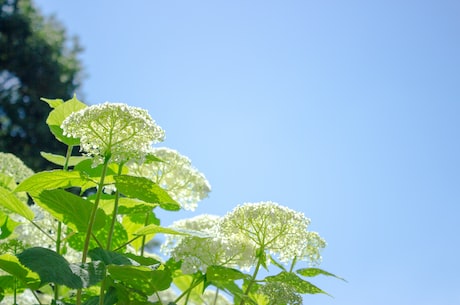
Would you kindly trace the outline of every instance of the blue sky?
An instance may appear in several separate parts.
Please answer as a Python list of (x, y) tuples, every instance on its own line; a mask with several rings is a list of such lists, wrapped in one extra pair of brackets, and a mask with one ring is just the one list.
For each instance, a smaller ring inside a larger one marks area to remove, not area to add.
[(153, 118), (166, 130), (167, 139), (164, 144), (190, 157), (194, 165), (206, 175), (213, 188), (210, 198), (203, 201), (195, 213), (164, 215), (165, 223), (178, 218), (206, 213), (223, 215), (239, 203), (272, 200), (304, 213), (312, 219), (311, 229), (319, 232), (329, 243), (323, 254), (323, 268), (346, 278), (348, 283), (328, 278), (313, 281), (334, 296), (306, 296), (305, 304), (372, 305), (427, 304), (460, 305), (460, 239), (459, 235), (460, 197), (460, 1), (416, 1), (268, 1), (106, 1), (63, 1), (37, 0), (36, 4), (47, 14), (54, 13), (71, 34), (78, 35), (85, 50), (81, 57), (88, 76), (79, 95), (88, 103), (121, 102), (148, 109)]

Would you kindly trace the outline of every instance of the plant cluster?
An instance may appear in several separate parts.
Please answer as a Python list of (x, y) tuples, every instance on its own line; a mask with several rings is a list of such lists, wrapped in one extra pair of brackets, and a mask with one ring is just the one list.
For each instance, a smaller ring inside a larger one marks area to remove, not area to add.
[[(317, 233), (308, 230), (310, 220), (302, 214), (273, 202), (246, 203), (238, 206), (225, 216), (203, 215), (177, 221), (168, 227), (162, 227), (155, 211), (159, 209), (173, 212), (183, 209), (194, 210), (198, 202), (207, 196), (211, 188), (204, 175), (194, 168), (188, 158), (171, 149), (152, 146), (164, 140), (164, 131), (150, 116), (146, 110), (118, 103), (109, 103), (87, 106), (75, 97), (67, 101), (56, 99), (42, 99), (52, 108), (46, 122), (55, 138), (69, 147), (63, 156), (41, 151), (43, 157), (56, 165), (56, 169), (34, 173), (15, 155), (0, 152), (0, 301), (4, 304), (106, 305), (117, 304), (157, 305), (190, 304), (257, 304), (261, 305), (302, 304), (302, 294), (326, 293), (305, 279), (316, 275), (336, 276), (316, 267), (321, 259), (320, 251), (327, 245)], [(148, 250), (147, 243), (158, 234), (165, 234), (166, 238), (158, 254)], [(75, 145), (80, 147), (80, 156), (71, 155)]]

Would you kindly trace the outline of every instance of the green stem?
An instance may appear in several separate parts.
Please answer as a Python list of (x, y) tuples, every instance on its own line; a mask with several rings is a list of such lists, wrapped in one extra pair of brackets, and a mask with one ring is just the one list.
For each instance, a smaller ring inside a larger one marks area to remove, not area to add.
[(203, 281), (203, 277), (197, 281), (196, 282), (194, 278), (194, 281), (191, 283), (194, 285), (192, 285), (178, 297), (176, 299), (174, 302), (174, 303), (178, 303), (180, 299), (186, 295), (188, 295), (191, 291), (193, 289), (197, 286)]
[(217, 288), (215, 293), (215, 297), (214, 300), (213, 305), (217, 305), (217, 301), (219, 293), (219, 288)]
[(292, 261), (289, 271), (290, 273), (292, 272), (297, 261), (297, 257), (296, 255)]
[[(104, 160), (102, 172), (100, 180), (98, 185), (95, 202), (89, 220), (88, 227), (85, 239), (83, 251), (82, 256), (82, 264), (86, 263), (89, 247), (90, 242), (93, 231), (93, 226), (95, 221), (99, 203), (102, 194), (102, 190), (104, 186), (104, 182), (110, 158), (110, 156), (106, 156)], [(82, 290), (78, 288), (77, 295), (77, 305), (81, 305), (81, 298)]]
[[(143, 235), (142, 237), (141, 250), (140, 255), (142, 256), (144, 255), (144, 251), (146, 239), (146, 235)], [(150, 214), (148, 213), (147, 212), (144, 225), (147, 226), (149, 221), (149, 218)]]
[[(243, 295), (243, 297), (240, 303), (240, 305), (244, 305), (245, 303), (245, 297), (248, 296), (248, 292), (249, 293), (252, 286), (256, 281), (256, 277), (260, 269), (261, 264), (262, 264), (261, 260), (263, 259), (263, 256), (259, 256), (258, 259), (253, 275), (252, 274), (251, 279)], [(264, 251), (262, 247), (260, 251)]]
[[(107, 250), (111, 250), (113, 234), (114, 232), (114, 227), (116, 222), (116, 218), (118, 213), (118, 209), (120, 193), (119, 192), (117, 188), (115, 195), (114, 207), (113, 209), (111, 222), (110, 229), (108, 235), (107, 243), (106, 248)], [(120, 164), (118, 170), (117, 176), (120, 176), (122, 172), (123, 164)]]
[[(62, 240), (61, 241), (62, 227), (62, 222), (58, 221), (57, 235), (56, 242), (56, 253), (60, 255), (61, 250), (61, 246)], [(67, 171), (69, 162), (72, 152), (73, 147), (72, 145), (68, 145), (66, 155), (65, 162), (63, 168), (64, 171)], [(54, 299), (57, 303), (59, 296), (59, 285), (55, 283), (54, 292)]]

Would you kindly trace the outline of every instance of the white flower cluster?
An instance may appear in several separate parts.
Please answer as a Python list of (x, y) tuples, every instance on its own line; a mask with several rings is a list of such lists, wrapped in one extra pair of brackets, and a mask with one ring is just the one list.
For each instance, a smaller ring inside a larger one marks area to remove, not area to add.
[[(24, 242), (27, 247), (42, 247), (54, 250), (55, 248), (55, 241), (58, 225), (58, 221), (53, 218), (49, 213), (45, 211), (38, 205), (35, 204), (30, 207), (34, 213), (35, 216), (33, 221), (35, 225), (21, 218), (16, 220), (20, 222), (20, 226), (16, 227), (12, 238), (15, 238)], [(70, 262), (77, 262), (81, 260), (81, 253), (69, 247), (66, 247), (66, 252), (63, 256)], [(62, 224), (61, 234), (65, 237), (63, 233), (66, 231), (66, 226)], [(43, 231), (37, 228), (38, 225)]]
[(135, 163), (130, 165), (130, 169), (135, 175), (147, 178), (158, 184), (170, 194), (174, 200), (180, 203), (185, 210), (195, 210), (199, 201), (207, 197), (211, 189), (210, 185), (204, 175), (192, 166), (190, 159), (180, 154), (176, 151), (171, 149), (162, 147), (163, 148), (155, 148), (151, 151), (154, 155), (165, 162), (156, 162), (146, 163), (139, 165)]
[(310, 221), (303, 213), (297, 212), (274, 202), (268, 201), (269, 202), (249, 203), (238, 206), (224, 217), (221, 226), (221, 232), (227, 236), (238, 235), (252, 241), (259, 248), (267, 251), (271, 254), (278, 257), (281, 262), (286, 263), (291, 262), (294, 258), (303, 259), (320, 259), (319, 254), (319, 250), (325, 246), (325, 242), (316, 234), (312, 234), (307, 231)]
[(1, 173), (14, 178), (17, 183), (18, 183), (25, 179), (34, 174), (34, 172), (29, 168), (18, 158), (13, 154), (0, 152), (0, 173)]
[(281, 282), (269, 282), (259, 288), (258, 292), (266, 296), (269, 300), (269, 305), (299, 305), (303, 304), (301, 296), (297, 293), (295, 291), (291, 286), (285, 283)]
[(220, 233), (219, 229), (220, 227), (221, 217), (217, 216), (205, 214), (188, 219), (174, 222), (171, 227), (174, 229), (184, 229), (203, 232), (210, 236), (209, 238), (204, 238), (192, 236), (168, 236), (166, 241), (162, 247), (162, 251), (177, 260), (182, 260), (182, 271), (186, 274), (190, 274), (199, 271), (206, 272), (208, 266), (215, 265), (230, 267), (239, 267), (243, 269), (248, 269), (254, 264), (254, 244), (240, 236), (225, 236)]
[(151, 149), (151, 144), (164, 141), (164, 130), (154, 122), (146, 110), (120, 103), (105, 103), (91, 106), (73, 113), (64, 120), (61, 127), (65, 136), (80, 138), (81, 151), (94, 158), (94, 165), (102, 163), (104, 159), (110, 157), (112, 162), (120, 163), (135, 159), (142, 160)]

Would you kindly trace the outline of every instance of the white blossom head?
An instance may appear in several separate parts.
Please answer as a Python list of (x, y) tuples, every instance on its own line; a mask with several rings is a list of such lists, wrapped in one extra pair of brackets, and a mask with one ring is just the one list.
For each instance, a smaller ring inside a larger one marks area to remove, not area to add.
[(153, 148), (152, 153), (164, 162), (155, 162), (139, 164), (134, 163), (129, 166), (133, 174), (151, 179), (152, 181), (156, 183), (164, 189), (186, 210), (195, 210), (199, 201), (207, 197), (211, 189), (210, 184), (202, 173), (193, 167), (189, 158), (172, 149), (163, 147), (159, 148)]
[(106, 103), (94, 105), (73, 113), (64, 120), (61, 127), (65, 136), (80, 138), (80, 143), (81, 151), (94, 158), (94, 166), (101, 163), (109, 157), (112, 162), (119, 163), (131, 160), (142, 160), (151, 149), (151, 144), (164, 141), (164, 130), (156, 124), (145, 109), (130, 106), (120, 103)]
[(163, 253), (169, 255), (178, 261), (182, 260), (182, 273), (187, 274), (194, 273), (199, 270), (205, 273), (208, 266), (215, 265), (230, 267), (238, 267), (244, 269), (249, 269), (254, 263), (255, 245), (247, 240), (235, 235), (231, 236), (225, 236), (220, 233), (219, 229), (220, 227), (221, 217), (217, 216), (204, 214), (192, 218), (174, 222), (171, 227), (174, 229), (184, 229), (202, 232), (211, 237), (204, 238), (193, 236), (168, 236), (162, 248)]
[(303, 258), (305, 255), (305, 246), (308, 242), (309, 236), (307, 229), (310, 223), (310, 219), (303, 214), (271, 201), (266, 202), (252, 203), (247, 203), (238, 206), (224, 217), (221, 224), (221, 230), (227, 235), (241, 235), (255, 243), (258, 248), (268, 252), (278, 258), (282, 263), (287, 263), (296, 258)]
[(0, 152), (0, 173), (4, 174), (11, 177), (18, 183), (25, 179), (34, 174), (34, 172), (22, 162), (22, 160), (17, 157), (13, 154)]
[(269, 282), (259, 287), (258, 292), (266, 296), (269, 300), (268, 304), (273, 305), (299, 305), (303, 304), (302, 298), (300, 294), (296, 293), (293, 287), (283, 282)]

